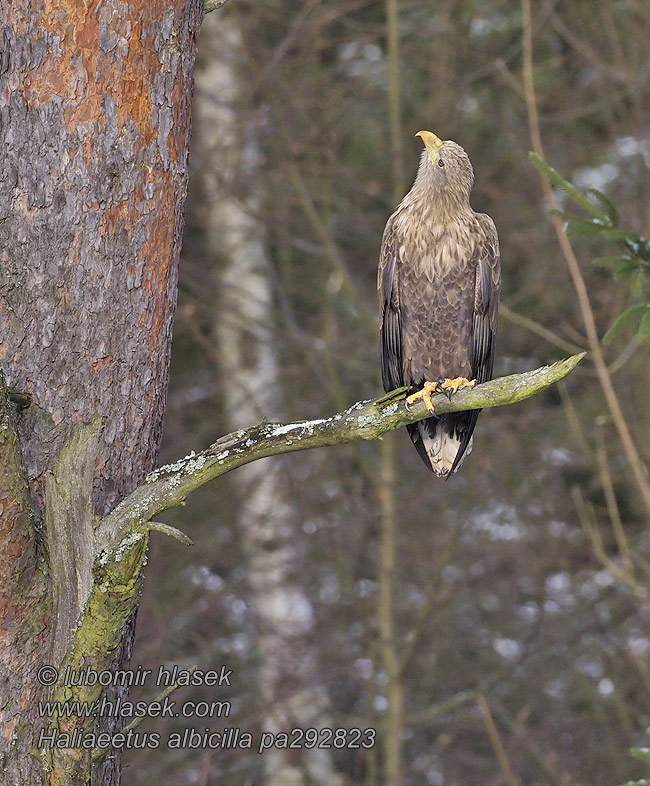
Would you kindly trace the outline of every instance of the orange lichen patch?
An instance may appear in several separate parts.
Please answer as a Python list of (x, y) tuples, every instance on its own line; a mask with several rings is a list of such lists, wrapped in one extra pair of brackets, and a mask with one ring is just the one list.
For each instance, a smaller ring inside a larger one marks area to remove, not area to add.
[(105, 368), (109, 367), (113, 361), (113, 360), (110, 356), (106, 356), (95, 362), (91, 366), (94, 373), (96, 373)]
[(96, 94), (87, 96), (86, 99), (76, 104), (68, 103), (64, 110), (64, 119), (67, 127), (72, 131), (80, 124), (86, 122), (96, 122), (101, 110), (101, 96)]
[[(183, 154), (186, 144), (186, 130), (181, 122), (171, 129), (168, 135), (168, 144), (171, 160), (178, 161)], [(177, 80), (172, 90), (172, 100), (174, 106), (181, 106), (185, 97), (183, 94), (183, 85)]]
[[(69, 246), (68, 251), (68, 261), (72, 264), (76, 264), (79, 262), (82, 240), (82, 232), (76, 231), (72, 241)], [(65, 304), (67, 297), (65, 290), (61, 290), (61, 302)]]
[(76, 34), (75, 41), (76, 46), (83, 51), (89, 53), (97, 50), (97, 43), (99, 35), (100, 22), (100, 18), (97, 12), (102, 0), (92, 0), (92, 2), (80, 3), (76, 0), (69, 0), (63, 3), (57, 0), (56, 7), (67, 5), (71, 12), (71, 5), (77, 13), (73, 16)]
[(158, 272), (162, 269), (162, 278), (166, 280), (171, 258), (170, 254), (161, 254), (160, 250), (171, 246), (173, 242), (174, 223), (164, 217), (159, 217), (152, 223), (149, 238), (143, 245), (143, 252), (147, 260), (144, 279), (146, 292), (150, 295), (154, 293), (155, 281), (160, 275), (153, 277), (147, 275), (147, 270), (154, 269)]
[[(60, 42), (60, 47), (51, 47), (52, 54), (36, 70), (26, 72), (23, 78), (24, 95), (29, 106), (42, 106), (56, 96), (64, 99), (64, 115), (66, 127), (72, 134), (79, 123), (102, 121), (103, 98), (112, 97), (119, 125), (132, 121), (140, 133), (139, 145), (147, 147), (157, 136), (158, 113), (153, 110), (154, 102), (152, 94), (157, 76), (163, 72), (169, 55), (168, 48), (154, 41), (163, 27), (162, 20), (170, 11), (169, 3), (164, 0), (143, 0), (108, 4), (95, 0), (88, 2), (76, 0), (45, 0), (37, 26), (53, 41)], [(105, 49), (100, 49), (100, 31), (103, 39), (109, 42)], [(172, 31), (169, 46), (179, 46)], [(183, 12), (182, 3), (178, 0), (178, 19)], [(163, 96), (165, 103), (172, 105), (172, 96)]]
[(102, 217), (102, 222), (99, 228), (100, 234), (112, 237), (116, 235), (120, 231), (126, 231), (129, 237), (133, 236), (135, 222), (140, 218), (140, 214), (130, 199), (114, 203), (107, 207), (104, 211)]
[[(163, 327), (167, 322), (168, 307), (160, 307), (154, 309), (151, 316), (151, 327), (149, 333), (149, 347), (153, 356), (157, 347), (163, 342), (167, 340), (167, 338), (163, 331)], [(167, 282), (167, 276), (160, 275), (158, 279), (166, 288)]]
[(146, 147), (155, 139), (157, 131), (151, 124), (152, 116), (151, 111), (152, 103), (150, 93), (150, 85), (144, 77), (134, 75), (130, 81), (131, 85), (128, 91), (123, 92), (122, 96), (129, 96), (129, 103), (123, 102), (117, 104), (118, 119), (122, 125), (128, 117), (132, 119), (140, 130), (141, 137), (140, 144)]
[(143, 285), (148, 295), (154, 295), (161, 282), (166, 290), (167, 274), (171, 260), (171, 255), (160, 252), (173, 246), (174, 241), (176, 197), (172, 174), (166, 171), (157, 186), (157, 192), (158, 198), (156, 215), (149, 224), (148, 236), (143, 243), (141, 253), (146, 260), (143, 281)]
[(23, 90), (26, 103), (31, 108), (37, 108), (49, 102), (54, 95), (68, 98), (68, 81), (65, 74), (61, 72), (59, 68), (45, 67), (50, 61), (45, 61), (44, 65), (36, 71), (25, 73), (23, 81)]
[(163, 333), (163, 328), (167, 321), (168, 307), (162, 302), (166, 298), (168, 285), (168, 272), (171, 261), (171, 255), (158, 256), (148, 255), (147, 273), (144, 278), (143, 283), (149, 294), (156, 297), (160, 304), (159, 306), (142, 314), (140, 322), (145, 324), (150, 323), (148, 331), (149, 345), (152, 355), (155, 354), (155, 349), (159, 344), (161, 340), (165, 340)]
[[(116, 103), (119, 124), (126, 122), (127, 117), (131, 118), (140, 130), (142, 146), (147, 146), (154, 140), (157, 132), (153, 125), (155, 119), (152, 115), (151, 84), (154, 77), (160, 70), (160, 60), (153, 47), (149, 42), (144, 42), (141, 38), (141, 25), (135, 24), (129, 42), (129, 56), (123, 61), (120, 77), (121, 85), (115, 85), (117, 95), (121, 98)], [(124, 83), (128, 84), (128, 89), (124, 89)]]
[[(44, 60), (37, 70), (25, 72), (24, 87), (26, 99), (31, 106), (43, 105), (56, 95), (73, 104), (71, 108), (76, 108), (75, 102), (83, 102), (89, 98), (88, 83), (92, 83), (97, 57), (100, 25), (96, 10), (99, 0), (87, 3), (76, 0), (62, 0), (58, 2), (47, 0), (43, 5), (40, 19), (37, 23), (38, 28), (53, 41), (61, 42), (62, 58), (56, 54), (57, 47), (51, 47), (52, 54)], [(97, 117), (97, 103), (95, 99), (95, 112), (92, 116), (90, 108), (86, 113), (87, 117)]]

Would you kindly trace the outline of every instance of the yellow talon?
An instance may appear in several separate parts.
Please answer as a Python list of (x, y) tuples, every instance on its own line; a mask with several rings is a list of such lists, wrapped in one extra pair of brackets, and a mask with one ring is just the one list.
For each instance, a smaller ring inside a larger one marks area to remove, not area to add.
[(458, 378), (450, 379), (446, 378), (441, 380), (437, 383), (437, 388), (440, 392), (445, 391), (449, 398), (451, 399), (451, 395), (456, 393), (460, 388), (467, 387), (474, 387), (476, 384), (476, 380), (469, 380), (464, 377), (456, 377)]
[(422, 397), (423, 401), (429, 412), (434, 413), (435, 409), (431, 399), (432, 394), (440, 391), (438, 387), (438, 383), (429, 382), (425, 382), (423, 388), (410, 396), (406, 400), (407, 406), (409, 406)]
[(460, 388), (467, 387), (474, 387), (476, 384), (476, 380), (469, 380), (464, 377), (458, 377), (453, 379), (443, 378), (435, 382), (425, 382), (423, 388), (407, 397), (406, 403), (409, 408), (416, 400), (422, 399), (429, 412), (435, 413), (435, 408), (431, 400), (433, 393), (441, 393), (450, 399)]

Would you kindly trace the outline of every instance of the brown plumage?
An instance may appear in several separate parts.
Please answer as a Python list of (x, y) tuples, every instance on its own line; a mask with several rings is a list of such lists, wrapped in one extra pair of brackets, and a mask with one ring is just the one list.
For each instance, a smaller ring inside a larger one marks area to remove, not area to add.
[[(466, 377), (481, 383), (492, 377), (500, 282), (500, 262), (497, 232), (491, 217), (473, 212), (469, 202), (474, 176), (466, 151), (453, 141), (441, 141), (432, 132), (418, 132), (425, 144), (414, 185), (388, 220), (382, 240), (378, 276), (378, 294), (381, 317), (382, 375), (385, 391), (404, 386), (419, 390), (425, 382), (435, 382), (441, 378)], [(446, 476), (454, 472), (471, 447), (472, 435), (480, 410), (431, 417), (407, 427), (415, 446), (426, 465), (437, 475)]]

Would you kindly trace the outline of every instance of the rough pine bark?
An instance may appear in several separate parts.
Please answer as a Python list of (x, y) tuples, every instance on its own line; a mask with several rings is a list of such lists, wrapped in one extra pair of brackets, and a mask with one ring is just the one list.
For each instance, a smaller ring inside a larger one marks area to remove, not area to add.
[[(0, 781), (17, 786), (44, 782), (37, 757), (29, 754), (41, 725), (34, 701), (40, 696), (33, 669), (53, 658), (52, 592), (45, 562), (45, 545), (38, 546), (32, 526), (43, 533), (46, 477), (76, 424), (102, 417), (94, 475), (94, 507), (101, 516), (140, 481), (153, 464), (161, 434), (187, 179), (187, 157), (195, 41), (201, 18), (200, 0), (61, 0), (22, 0), (0, 5), (0, 361), (9, 385), (31, 396), (32, 404), (3, 416), (2, 448), (14, 474), (3, 475), (0, 511), (0, 767)], [(115, 758), (110, 758), (102, 784), (117, 784), (119, 776)], [(21, 446), (32, 500), (19, 479)], [(73, 582), (69, 604), (79, 603)]]

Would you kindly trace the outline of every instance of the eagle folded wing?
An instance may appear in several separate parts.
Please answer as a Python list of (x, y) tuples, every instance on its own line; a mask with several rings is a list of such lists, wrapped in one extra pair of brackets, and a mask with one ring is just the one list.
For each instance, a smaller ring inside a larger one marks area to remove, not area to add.
[(382, 380), (385, 390), (389, 391), (405, 385), (402, 358), (402, 333), (401, 316), (399, 306), (398, 268), (393, 225), (390, 221), (386, 227), (382, 244), (382, 249), (378, 273), (378, 291), (381, 320), (381, 340), (382, 354), (381, 358)]
[(482, 214), (477, 214), (484, 236), (484, 242), (477, 246), (476, 253), (478, 264), (476, 280), (471, 349), (471, 357), (472, 374), (479, 384), (492, 378), (498, 310), (500, 283), (500, 262), (498, 238), (495, 226), (489, 216)]
[[(479, 385), (492, 378), (500, 287), (500, 261), (498, 237), (493, 221), (488, 215), (477, 214), (479, 226), (484, 231), (484, 241), (476, 246), (475, 255), (478, 259), (476, 275), (474, 307), (470, 353), (470, 361), (473, 377)], [(455, 460), (450, 470), (451, 475), (460, 463), (470, 443), (481, 409), (467, 412), (463, 433)]]

